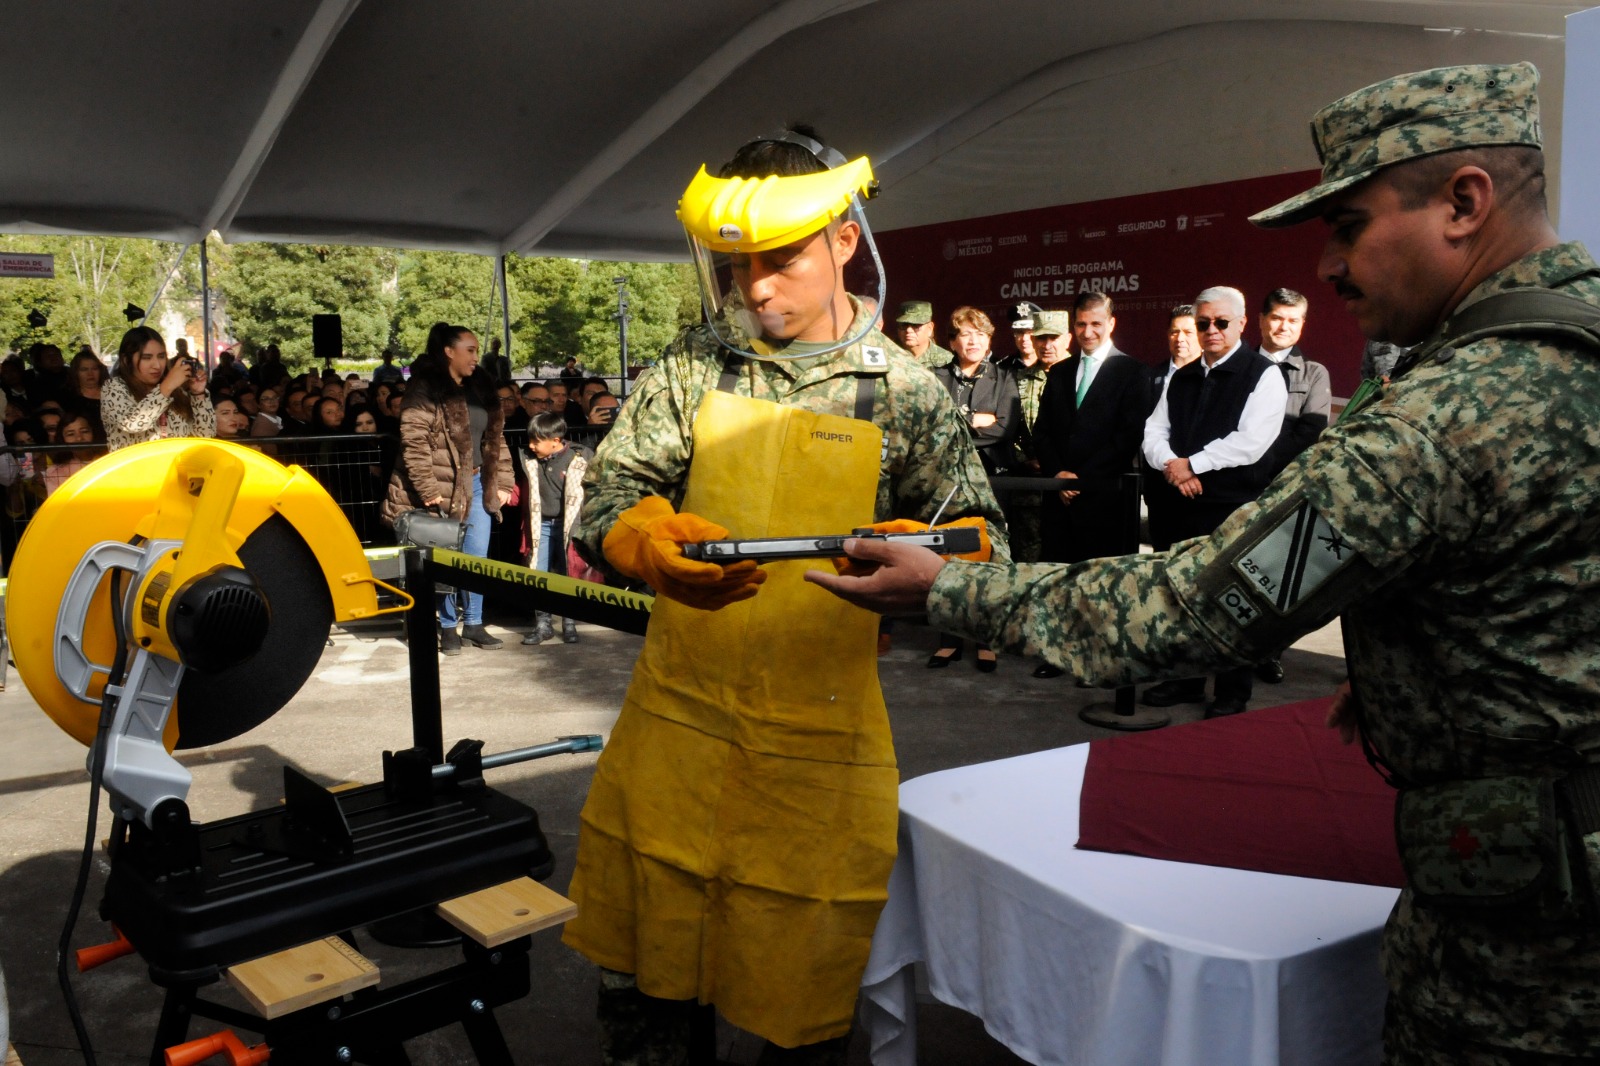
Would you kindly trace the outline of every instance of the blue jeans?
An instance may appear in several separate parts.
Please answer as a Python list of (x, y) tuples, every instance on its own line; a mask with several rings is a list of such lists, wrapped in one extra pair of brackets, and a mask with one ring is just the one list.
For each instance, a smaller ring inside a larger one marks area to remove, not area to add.
[(541, 521), (539, 543), (534, 564), (534, 569), (562, 575), (567, 574), (566, 557), (566, 547), (562, 540), (563, 532), (560, 519), (545, 519)]
[[(472, 474), (472, 489), (462, 553), (485, 558), (490, 536), (491, 516), (484, 510), (481, 476)], [(456, 627), (459, 615), (457, 597), (465, 598), (464, 621), (467, 626), (481, 626), (483, 619), (483, 594), (458, 590), (440, 597), (439, 614), (441, 628), (452, 629)]]

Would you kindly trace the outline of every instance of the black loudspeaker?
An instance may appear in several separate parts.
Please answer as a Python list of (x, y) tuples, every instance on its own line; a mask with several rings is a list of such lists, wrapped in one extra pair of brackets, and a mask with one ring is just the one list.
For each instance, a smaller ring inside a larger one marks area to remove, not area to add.
[(336, 313), (313, 314), (312, 326), (314, 354), (317, 359), (332, 360), (343, 357), (342, 338), (342, 322), (341, 315)]

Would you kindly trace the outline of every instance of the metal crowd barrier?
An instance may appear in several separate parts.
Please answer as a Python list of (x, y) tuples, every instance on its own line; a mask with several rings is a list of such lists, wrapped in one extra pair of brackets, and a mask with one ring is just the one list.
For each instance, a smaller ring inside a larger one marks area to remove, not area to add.
[[(327, 436), (252, 438), (237, 440), (286, 464), (299, 465), (327, 489), (345, 515), (364, 547), (394, 543), (392, 532), (377, 518), (400, 442), (394, 436), (382, 434), (340, 434)], [(87, 463), (77, 458), (81, 454), (93, 458), (106, 453), (105, 444), (91, 445), (32, 445), (0, 447), (0, 494), (4, 499), (4, 516), (0, 520), (0, 569), (7, 573), (18, 542), (36, 510), (70, 475)]]

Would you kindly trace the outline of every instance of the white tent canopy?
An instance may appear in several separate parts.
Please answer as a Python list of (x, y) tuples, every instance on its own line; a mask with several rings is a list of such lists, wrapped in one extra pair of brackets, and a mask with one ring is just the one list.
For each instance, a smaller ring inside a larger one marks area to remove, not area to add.
[(1059, 0), (703, 0), (688, 3), (389, 0), (83, 0), (71, 3), (0, 0), (14, 55), (0, 107), (0, 231), (136, 235), (191, 242), (214, 228), (226, 239), (378, 244), (619, 259), (679, 258), (683, 243), (672, 208), (697, 165), (719, 163), (741, 142), (794, 120), (810, 122), (845, 153), (870, 155), (884, 185), (871, 213), (880, 230), (1204, 184), (1316, 166), (1305, 123), (1314, 109), (1340, 94), (1396, 72), (1458, 62), (1531, 59), (1543, 70), (1547, 147), (1558, 152), (1563, 18), (1584, 3), (1427, 0), (1122, 0), (1114, 4)]

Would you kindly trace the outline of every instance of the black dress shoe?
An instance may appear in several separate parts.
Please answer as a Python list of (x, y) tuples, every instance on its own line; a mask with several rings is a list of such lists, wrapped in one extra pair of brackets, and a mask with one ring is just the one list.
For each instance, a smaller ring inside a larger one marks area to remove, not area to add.
[(1211, 719), (1236, 715), (1246, 710), (1246, 701), (1236, 698), (1216, 699), (1207, 704), (1204, 711), (1204, 719)]
[(945, 651), (949, 649), (941, 649), (932, 654), (926, 664), (926, 668), (935, 669), (948, 667), (951, 663), (960, 661), (962, 657), (962, 649), (957, 649), (951, 654), (940, 654), (941, 651)]
[(980, 672), (991, 673), (997, 669), (997, 658), (993, 652), (986, 649), (980, 649), (975, 654), (975, 669)]
[(1031, 676), (1040, 679), (1047, 679), (1059, 677), (1064, 675), (1065, 671), (1057, 667), (1047, 663), (1042, 663), (1034, 669)]
[(1180, 681), (1162, 682), (1146, 690), (1141, 697), (1140, 701), (1143, 705), (1155, 707), (1167, 707), (1187, 703), (1205, 703), (1204, 681)]

